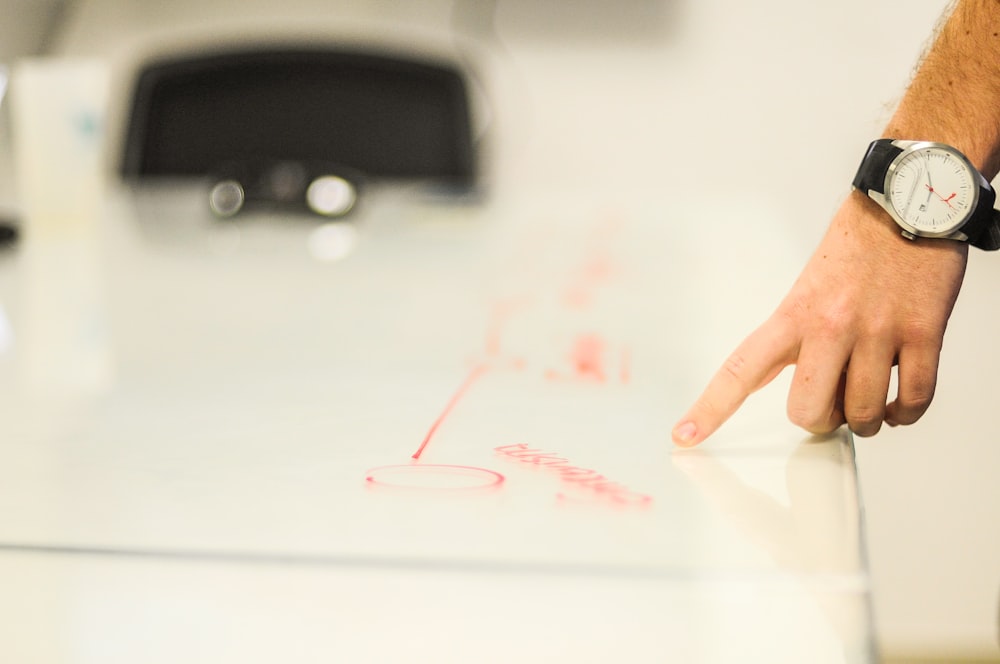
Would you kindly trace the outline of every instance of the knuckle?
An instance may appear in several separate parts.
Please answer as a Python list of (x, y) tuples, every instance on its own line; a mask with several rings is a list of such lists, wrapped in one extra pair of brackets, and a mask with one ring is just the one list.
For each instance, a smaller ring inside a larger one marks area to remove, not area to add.
[(787, 417), (791, 423), (813, 434), (820, 434), (832, 432), (836, 427), (832, 425), (830, 417), (825, 417), (821, 414), (809, 408), (798, 406), (789, 406), (787, 410)]
[(717, 426), (727, 419), (738, 406), (740, 401), (733, 401), (724, 395), (716, 393), (705, 393), (691, 406), (690, 413), (693, 419), (704, 425)]
[(915, 319), (907, 322), (902, 328), (902, 336), (906, 343), (933, 348), (940, 350), (943, 338), (943, 330), (941, 326), (921, 319)]
[(808, 428), (807, 425), (811, 420), (808, 413), (804, 408), (790, 405), (788, 406), (786, 413), (788, 420), (793, 424), (801, 428)]
[(890, 318), (883, 316), (871, 316), (864, 322), (864, 336), (874, 339), (886, 339), (895, 336), (895, 327), (894, 323)]
[(902, 401), (903, 405), (911, 409), (923, 411), (929, 407), (933, 399), (933, 389), (928, 389), (928, 390), (906, 396)]
[(831, 433), (837, 429), (840, 425), (832, 420), (823, 420), (809, 427), (804, 427), (808, 432), (814, 435), (823, 435)]
[(837, 306), (828, 308), (817, 317), (817, 333), (828, 338), (837, 338), (841, 336), (852, 328), (852, 318), (850, 313), (841, 307)]
[(930, 405), (933, 399), (936, 387), (936, 382), (933, 375), (924, 374), (910, 377), (906, 380), (905, 384), (900, 386), (898, 397), (899, 404), (909, 410), (923, 411)]
[(862, 429), (869, 429), (880, 426), (884, 416), (884, 407), (871, 405), (856, 405), (847, 407), (845, 414), (847, 420), (853, 431), (856, 427)]
[(744, 356), (739, 353), (734, 353), (725, 360), (722, 369), (726, 374), (741, 384), (744, 384), (746, 379), (745, 376), (746, 360)]
[(777, 317), (785, 324), (792, 326), (797, 326), (799, 319), (808, 318), (812, 316), (812, 307), (810, 299), (799, 292), (793, 291), (782, 302), (776, 311)]
[(703, 395), (692, 407), (692, 411), (698, 419), (708, 419), (713, 420), (719, 417), (723, 411), (715, 399), (707, 395)]
[(898, 398), (898, 403), (902, 410), (900, 419), (902, 424), (911, 424), (916, 421), (929, 407), (933, 399), (933, 390), (914, 394), (912, 393)]
[(865, 438), (876, 435), (882, 427), (882, 417), (871, 419), (854, 419), (847, 417), (847, 425), (854, 434)]

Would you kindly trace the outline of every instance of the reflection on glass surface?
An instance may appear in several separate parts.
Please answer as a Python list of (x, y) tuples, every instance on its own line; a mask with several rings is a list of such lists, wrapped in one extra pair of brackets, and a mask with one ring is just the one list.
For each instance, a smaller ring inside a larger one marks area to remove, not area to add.
[(766, 493), (751, 486), (722, 458), (715, 456), (710, 449), (678, 450), (673, 454), (674, 465), (692, 480), (708, 501), (773, 559), (783, 569), (796, 574), (805, 585), (844, 645), (850, 661), (869, 655), (864, 631), (867, 620), (859, 619), (857, 597), (869, 592), (867, 580), (863, 574), (858, 509), (846, 510), (830, 496), (843, 494), (845, 478), (854, 475), (844, 470), (853, 457), (836, 452), (842, 438), (835, 435), (827, 438), (817, 437), (801, 443), (788, 459), (785, 469), (789, 503), (786, 507)]
[(342, 223), (328, 223), (318, 227), (309, 235), (308, 244), (309, 253), (317, 260), (328, 262), (333, 262), (341, 260), (349, 256), (354, 250), (357, 240), (357, 231), (353, 225)]
[(0, 305), (0, 354), (3, 354), (11, 350), (14, 340), (13, 331), (5, 311), (2, 305)]
[(820, 573), (831, 574), (850, 573), (859, 569), (858, 523), (845, 519), (843, 506), (829, 499), (831, 495), (842, 495), (845, 474), (841, 459), (831, 452), (831, 446), (840, 444), (838, 439), (802, 443), (788, 459), (785, 476), (791, 504), (787, 508), (763, 492), (749, 486), (722, 460), (707, 450), (677, 451), (673, 457), (675, 465), (691, 478), (709, 501), (762, 548), (768, 552), (782, 568), (813, 574)]

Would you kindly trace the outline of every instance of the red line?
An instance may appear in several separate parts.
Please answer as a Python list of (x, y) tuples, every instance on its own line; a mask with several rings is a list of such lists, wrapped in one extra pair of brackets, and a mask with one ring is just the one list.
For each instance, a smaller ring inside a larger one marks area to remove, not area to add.
[(484, 363), (474, 368), (448, 402), (443, 411), (432, 425), (420, 446), (412, 456), (413, 459), (419, 459), (424, 450), (432, 439), (438, 429), (461, 399), (462, 399), (474, 383), (489, 368)]

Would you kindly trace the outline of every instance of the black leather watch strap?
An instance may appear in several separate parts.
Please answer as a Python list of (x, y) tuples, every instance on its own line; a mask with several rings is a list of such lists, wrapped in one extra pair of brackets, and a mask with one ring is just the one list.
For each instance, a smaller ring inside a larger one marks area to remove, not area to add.
[(993, 209), (995, 198), (995, 192), (991, 189), (981, 189), (981, 198), (979, 204), (981, 213), (973, 216), (961, 229), (969, 238), (970, 244), (985, 251), (995, 251), (1000, 249), (1000, 211)]
[(870, 190), (884, 195), (885, 175), (889, 165), (903, 150), (892, 144), (893, 139), (877, 139), (870, 144), (855, 176), (853, 186), (867, 194)]
[(982, 178), (976, 208), (971, 216), (961, 228), (960, 231), (967, 236), (969, 243), (973, 246), (986, 251), (994, 251), (1000, 248), (1000, 211), (993, 208), (996, 198), (996, 192), (984, 178)]
[(995, 251), (1000, 249), (1000, 211), (994, 210), (992, 221), (987, 226), (977, 239), (972, 242), (973, 246), (986, 251)]

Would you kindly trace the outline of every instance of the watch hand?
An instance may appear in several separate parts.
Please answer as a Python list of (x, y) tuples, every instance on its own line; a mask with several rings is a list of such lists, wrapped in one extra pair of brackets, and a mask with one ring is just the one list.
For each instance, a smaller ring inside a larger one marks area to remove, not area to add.
[(931, 157), (929, 153), (925, 152), (924, 155), (924, 171), (927, 175), (927, 189), (929, 189), (925, 203), (931, 203), (931, 194), (934, 193), (934, 182), (931, 181)]
[(931, 194), (935, 195), (943, 202), (951, 208), (950, 200), (958, 194), (953, 193), (946, 198), (942, 196), (937, 192), (932, 187), (928, 185), (927, 187), (929, 191), (928, 198), (929, 199)]

